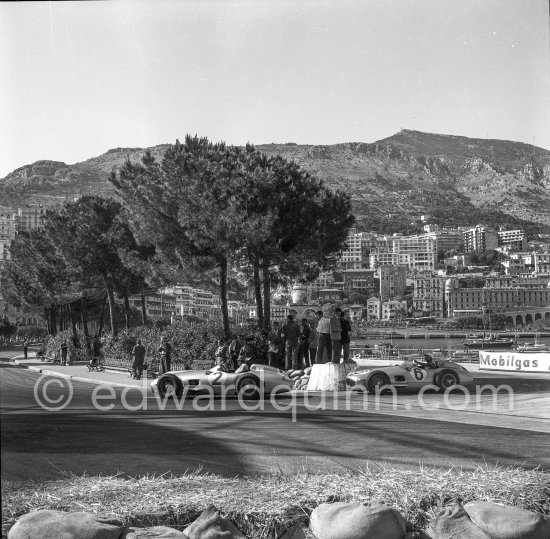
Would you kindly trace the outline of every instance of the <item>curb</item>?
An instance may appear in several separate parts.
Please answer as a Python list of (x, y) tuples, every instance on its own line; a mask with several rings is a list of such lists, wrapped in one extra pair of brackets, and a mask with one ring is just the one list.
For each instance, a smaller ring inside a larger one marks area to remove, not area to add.
[[(72, 375), (48, 370), (41, 367), (29, 366), (21, 363), (14, 358), (9, 361), (15, 364), (20, 368), (31, 370), (40, 373), (81, 382), (99, 385), (108, 385), (118, 387), (127, 387), (141, 390), (145, 388), (138, 386), (131, 384), (127, 384), (119, 382), (114, 382)], [(145, 390), (150, 390), (150, 387), (146, 387)]]

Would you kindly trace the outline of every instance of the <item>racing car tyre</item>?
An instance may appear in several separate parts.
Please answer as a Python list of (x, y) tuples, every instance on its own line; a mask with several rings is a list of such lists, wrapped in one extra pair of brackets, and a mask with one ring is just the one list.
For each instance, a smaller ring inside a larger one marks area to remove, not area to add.
[(390, 385), (390, 381), (388, 377), (385, 373), (381, 372), (376, 372), (371, 375), (369, 379), (367, 388), (369, 392), (373, 394), (380, 390), (380, 388), (386, 385)]
[(454, 371), (450, 370), (444, 370), (438, 374), (436, 380), (436, 384), (443, 392), (450, 388), (454, 386), (459, 385), (460, 381), (459, 377)]
[(243, 399), (248, 400), (256, 400), (260, 398), (260, 383), (258, 379), (254, 376), (245, 376), (239, 380), (237, 387), (237, 393), (242, 396)]
[(172, 397), (175, 395), (177, 396), (181, 396), (183, 392), (183, 386), (181, 380), (176, 376), (171, 374), (167, 374), (162, 376), (158, 382), (157, 386), (158, 392), (161, 398), (163, 398), (168, 395)]

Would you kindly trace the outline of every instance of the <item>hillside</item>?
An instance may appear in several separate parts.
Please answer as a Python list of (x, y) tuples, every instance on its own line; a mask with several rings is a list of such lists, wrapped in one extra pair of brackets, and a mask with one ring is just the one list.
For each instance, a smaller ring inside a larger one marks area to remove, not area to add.
[[(467, 225), (481, 221), (490, 214), (490, 221), (516, 226), (525, 221), (550, 226), (550, 151), (522, 143), (499, 140), (487, 140), (403, 130), (395, 135), (373, 143), (345, 143), (327, 146), (297, 145), (292, 143), (259, 145), (258, 149), (268, 154), (280, 154), (295, 160), (312, 173), (325, 180), (330, 187), (343, 189), (351, 193), (358, 221), (368, 228), (381, 219), (398, 224), (410, 223), (417, 214), (431, 214), (436, 221)], [(41, 161), (19, 168), (0, 180), (1, 204), (18, 204), (34, 201), (50, 205), (60, 200), (90, 193), (107, 195), (111, 190), (107, 178), (111, 170), (121, 165), (125, 159), (139, 160), (144, 150), (140, 148), (115, 148), (100, 156), (73, 165), (52, 161)], [(150, 148), (154, 155), (160, 158), (167, 144)]]

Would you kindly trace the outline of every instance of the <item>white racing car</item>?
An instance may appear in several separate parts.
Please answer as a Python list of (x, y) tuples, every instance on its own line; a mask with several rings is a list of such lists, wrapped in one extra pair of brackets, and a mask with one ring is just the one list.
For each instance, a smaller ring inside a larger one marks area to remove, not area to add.
[(473, 384), (474, 378), (468, 370), (458, 364), (448, 360), (438, 360), (428, 365), (412, 360), (407, 360), (398, 365), (382, 367), (358, 367), (346, 377), (346, 386), (351, 389), (366, 388), (369, 393), (375, 393), (381, 390), (384, 386), (393, 387), (397, 389), (405, 389), (420, 390), (423, 386), (432, 385), (444, 391), (458, 385), (467, 386)]
[(269, 395), (276, 389), (278, 394), (292, 389), (293, 381), (282, 371), (276, 368), (261, 364), (251, 364), (250, 370), (242, 372), (229, 371), (220, 366), (216, 366), (206, 371), (197, 370), (172, 371), (162, 375), (151, 383), (151, 389), (161, 397), (169, 396), (191, 396), (199, 394), (228, 395), (240, 395), (246, 399), (257, 399), (265, 395)]

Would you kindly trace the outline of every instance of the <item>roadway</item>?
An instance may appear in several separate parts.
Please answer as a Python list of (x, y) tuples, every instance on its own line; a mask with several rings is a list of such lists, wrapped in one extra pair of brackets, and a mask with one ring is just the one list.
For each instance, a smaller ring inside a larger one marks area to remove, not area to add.
[[(295, 410), (278, 410), (291, 404), (288, 396), (278, 399), (275, 407), (267, 400), (263, 410), (243, 410), (236, 400), (227, 400), (223, 411), (221, 401), (215, 401), (214, 409), (199, 411), (187, 402), (179, 409), (171, 402), (163, 410), (150, 391), (143, 393), (135, 389), (128, 392), (125, 400), (134, 410), (122, 405), (122, 388), (112, 388), (114, 397), (101, 401), (101, 405), (114, 404), (112, 411), (100, 411), (93, 406), (92, 397), (95, 385), (71, 380), (74, 395), (67, 407), (60, 411), (45, 411), (36, 401), (33, 390), (40, 373), (20, 368), (5, 361), (0, 363), (0, 407), (3, 479), (12, 480), (57, 478), (62, 473), (112, 474), (119, 473), (128, 476), (151, 474), (179, 474), (196, 469), (224, 475), (276, 472), (291, 473), (295, 471), (331, 472), (382, 464), (404, 467), (416, 467), (420, 463), (436, 466), (458, 466), (466, 468), (496, 464), (550, 469), (550, 423), (546, 418), (517, 415), (508, 421), (498, 410), (492, 416), (471, 411), (425, 410), (409, 405), (417, 396), (403, 395), (396, 408), (385, 402), (377, 409), (365, 409), (359, 396), (350, 398), (350, 405), (343, 406), (343, 396), (339, 397), (336, 411), (332, 402), (323, 410), (308, 410), (303, 397), (297, 396)], [(550, 393), (550, 381), (547, 377), (519, 380), (503, 377), (519, 393), (529, 398), (533, 395)], [(52, 385), (47, 394), (53, 399), (67, 395), (67, 388), (57, 388)], [(441, 403), (441, 395), (433, 394), (428, 397), (432, 403)], [(312, 397), (311, 404), (319, 403), (319, 397)]]

